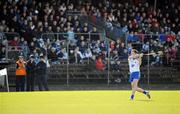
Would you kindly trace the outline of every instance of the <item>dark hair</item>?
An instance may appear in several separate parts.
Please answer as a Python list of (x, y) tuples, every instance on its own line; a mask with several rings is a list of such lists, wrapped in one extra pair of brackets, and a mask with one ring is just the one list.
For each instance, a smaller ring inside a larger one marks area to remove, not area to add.
[(30, 55), (29, 58), (35, 58), (34, 55)]
[(39, 57), (42, 59), (45, 57), (42, 55)]

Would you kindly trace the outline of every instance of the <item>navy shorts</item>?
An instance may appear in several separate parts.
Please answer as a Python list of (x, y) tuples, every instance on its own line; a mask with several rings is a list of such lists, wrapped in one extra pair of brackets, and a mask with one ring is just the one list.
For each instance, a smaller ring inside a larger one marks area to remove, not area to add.
[(132, 72), (131, 74), (130, 72), (129, 82), (131, 82), (135, 79), (140, 79), (140, 72)]

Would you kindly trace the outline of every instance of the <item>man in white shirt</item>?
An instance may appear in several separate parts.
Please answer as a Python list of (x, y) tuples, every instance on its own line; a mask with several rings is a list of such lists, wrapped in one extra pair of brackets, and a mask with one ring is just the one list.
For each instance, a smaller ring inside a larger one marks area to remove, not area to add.
[(136, 91), (140, 92), (144, 94), (150, 99), (150, 95), (148, 91), (143, 90), (143, 89), (138, 87), (138, 83), (140, 78), (140, 69), (141, 61), (143, 54), (138, 54), (138, 51), (134, 49), (132, 49), (130, 56), (129, 55), (128, 59), (130, 74), (129, 81), (131, 84), (132, 90), (132, 94), (130, 98), (132, 101), (134, 98), (134, 96)]

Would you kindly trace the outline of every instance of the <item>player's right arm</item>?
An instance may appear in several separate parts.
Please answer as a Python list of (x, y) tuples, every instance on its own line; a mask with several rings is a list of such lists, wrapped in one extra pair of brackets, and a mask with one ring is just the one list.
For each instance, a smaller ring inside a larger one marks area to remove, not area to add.
[(138, 58), (139, 62), (139, 66), (141, 66), (142, 62), (142, 56), (141, 56)]
[(141, 56), (138, 54), (134, 54), (136, 55), (131, 55), (128, 57), (128, 61), (130, 59), (137, 59)]

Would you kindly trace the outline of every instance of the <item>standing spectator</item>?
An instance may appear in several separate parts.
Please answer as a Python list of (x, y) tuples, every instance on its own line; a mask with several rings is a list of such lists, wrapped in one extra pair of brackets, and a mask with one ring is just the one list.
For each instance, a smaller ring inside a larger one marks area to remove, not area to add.
[(26, 74), (25, 61), (24, 61), (22, 56), (19, 56), (19, 59), (16, 63), (17, 67), (16, 68), (16, 91), (24, 91), (25, 85), (25, 78)]
[(34, 91), (34, 86), (35, 74), (35, 70), (36, 64), (34, 60), (34, 56), (32, 55), (30, 55), (30, 59), (27, 63), (27, 67), (26, 65), (27, 71), (27, 75), (26, 79), (27, 83), (26, 81), (26, 88), (27, 86), (26, 90), (29, 91)]
[(38, 73), (37, 80), (38, 86), (40, 91), (44, 90), (42, 89), (42, 85), (47, 92), (49, 90), (47, 82), (47, 74), (46, 76), (47, 72), (46, 74), (47, 71), (46, 62), (43, 55), (40, 55), (40, 60), (38, 64), (37, 65), (37, 75)]

